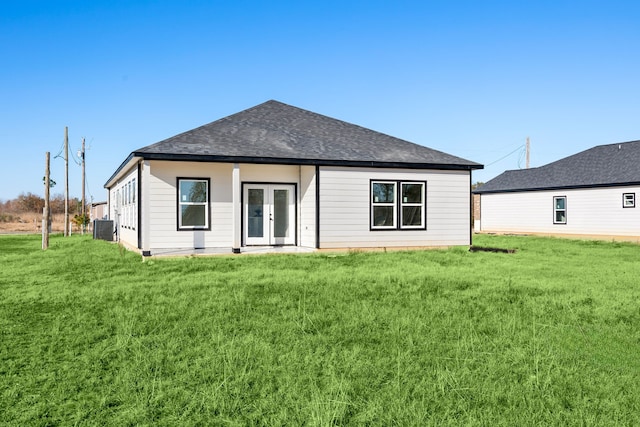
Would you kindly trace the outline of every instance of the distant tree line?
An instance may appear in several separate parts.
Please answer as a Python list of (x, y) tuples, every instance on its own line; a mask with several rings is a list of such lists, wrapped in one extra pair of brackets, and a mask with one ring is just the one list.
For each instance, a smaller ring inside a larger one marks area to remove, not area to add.
[[(44, 198), (29, 192), (27, 193), (21, 193), (16, 199), (4, 201), (0, 200), (0, 213), (9, 213), (13, 214), (30, 213), (42, 213), (45, 203)], [(56, 194), (50, 198), (50, 209), (52, 214), (64, 214), (64, 194)], [(69, 214), (73, 215), (81, 210), (81, 201), (77, 198), (69, 198)]]

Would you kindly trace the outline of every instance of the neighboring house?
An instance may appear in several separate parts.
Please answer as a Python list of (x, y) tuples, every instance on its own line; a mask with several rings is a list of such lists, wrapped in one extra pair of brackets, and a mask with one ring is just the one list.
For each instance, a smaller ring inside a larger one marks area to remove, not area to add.
[(482, 165), (358, 126), (275, 101), (270, 101), (132, 152), (107, 181), (110, 218), (115, 221), (117, 238), (126, 245), (136, 248), (146, 255), (169, 249), (225, 248), (236, 253), (251, 245), (294, 245), (316, 249), (335, 248), (416, 247), (467, 245), (471, 244), (470, 203), (471, 172)]
[(640, 193), (640, 141), (628, 142), (598, 146), (538, 168), (507, 171), (486, 183), (474, 191), (474, 197), (480, 196), (479, 205), (480, 218), (475, 218), (475, 230), (485, 232), (533, 233), (557, 235), (569, 235), (614, 238), (640, 237), (640, 208), (636, 208), (636, 198)]
[(108, 217), (108, 206), (106, 200), (101, 202), (97, 202), (91, 203), (90, 208), (90, 223), (93, 223), (94, 220), (100, 220)]

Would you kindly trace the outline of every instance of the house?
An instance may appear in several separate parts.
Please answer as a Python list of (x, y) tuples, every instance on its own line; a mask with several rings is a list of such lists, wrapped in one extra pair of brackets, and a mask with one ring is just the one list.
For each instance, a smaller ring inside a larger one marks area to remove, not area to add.
[(507, 233), (523, 233), (630, 239), (640, 236), (640, 209), (636, 209), (636, 195), (640, 193), (640, 140), (622, 143), (601, 145), (537, 168), (507, 171), (486, 183), (474, 191), (474, 196), (479, 195), (479, 216), (475, 218), (475, 231)]
[(91, 203), (90, 208), (90, 223), (93, 223), (94, 220), (98, 220), (103, 219), (107, 217), (107, 210), (108, 206), (106, 201), (97, 202)]
[(167, 249), (222, 248), (237, 253), (249, 246), (291, 245), (315, 249), (448, 246), (469, 245), (471, 241), (470, 200), (471, 172), (482, 165), (339, 120), (272, 100), (132, 152), (107, 181), (109, 216), (115, 223), (117, 239), (147, 256)]

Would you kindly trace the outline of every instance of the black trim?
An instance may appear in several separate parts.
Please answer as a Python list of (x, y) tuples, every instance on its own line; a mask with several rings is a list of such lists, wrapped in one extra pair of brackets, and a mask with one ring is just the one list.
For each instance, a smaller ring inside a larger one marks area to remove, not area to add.
[[(635, 208), (636, 206), (636, 201), (635, 192), (633, 193), (629, 192), (627, 193), (623, 193), (622, 202), (622, 207), (625, 208)], [(633, 195), (633, 205), (631, 206), (625, 206), (625, 196), (627, 195)]]
[(336, 166), (359, 167), (388, 168), (415, 169), (446, 170), (470, 170), (482, 169), (485, 167), (480, 164), (460, 164), (426, 163), (392, 162), (370, 161), (366, 161), (319, 159), (284, 158), (274, 158), (251, 156), (233, 156), (211, 155), (185, 154), (155, 153), (151, 153), (136, 151), (130, 154), (105, 183), (104, 188), (115, 178), (132, 158), (136, 157), (145, 160), (188, 161), (203, 162), (226, 163), (268, 164), (287, 165), (314, 166)]
[(151, 251), (142, 251), (142, 255), (143, 257), (147, 257), (151, 256)]
[[(211, 210), (212, 206), (211, 193), (211, 178), (185, 177), (177, 177), (176, 180), (176, 231), (210, 231), (212, 226)], [(180, 194), (180, 180), (188, 180), (207, 181), (207, 207), (208, 227), (202, 227), (180, 228), (180, 223), (179, 218), (181, 214), (180, 209), (180, 202), (179, 198)]]
[(104, 187), (108, 189), (107, 184), (113, 180), (135, 156), (133, 152), (129, 154), (129, 155), (120, 165), (116, 170), (110, 177), (105, 184)]
[[(427, 181), (423, 180), (405, 180), (383, 179), (369, 179), (369, 215), (370, 231), (419, 231), (427, 229)], [(382, 228), (373, 228), (373, 216), (372, 185), (374, 182), (387, 183), (391, 183), (395, 184), (395, 195), (397, 202), (395, 204), (396, 212), (395, 212), (397, 221), (394, 227)], [(401, 201), (402, 193), (402, 184), (409, 184), (411, 183), (416, 183), (423, 184), (424, 192), (422, 206), (424, 217), (424, 223), (422, 227), (402, 226), (402, 212), (403, 202)]]
[(203, 162), (231, 163), (269, 164), (292, 165), (333, 166), (367, 167), (384, 168), (421, 169), (444, 170), (466, 170), (483, 169), (484, 165), (467, 163), (461, 164), (432, 163), (395, 162), (373, 161), (366, 161), (331, 159), (280, 158), (276, 158), (253, 156), (236, 156), (214, 155), (184, 154), (158, 153), (150, 153), (142, 151), (134, 151), (126, 159), (107, 182), (111, 181), (119, 172), (134, 156), (146, 160), (188, 161)]
[(521, 188), (501, 190), (493, 190), (485, 191), (478, 189), (473, 191), (474, 194), (484, 194), (507, 193), (522, 192), (545, 191), (551, 191), (568, 190), (579, 189), (602, 188), (612, 188), (630, 186), (636, 186), (640, 185), (640, 182), (627, 182), (623, 183), (592, 184), (565, 186), (544, 187), (526, 188)]
[(141, 160), (138, 164), (137, 177), (137, 196), (136, 201), (137, 207), (136, 205), (137, 211), (137, 221), (136, 225), (137, 229), (138, 249), (142, 249), (142, 243), (141, 210), (141, 204), (142, 174), (141, 167), (142, 169), (142, 164)]
[(245, 185), (259, 185), (266, 186), (277, 185), (294, 186), (294, 195), (293, 193), (294, 201), (294, 244), (278, 245), (273, 246), (298, 246), (298, 187), (296, 182), (267, 182), (247, 181), (245, 182), (241, 182), (241, 246), (256, 246), (254, 245), (247, 245), (244, 236), (244, 214), (245, 210), (244, 197), (244, 193)]
[[(553, 224), (556, 225), (566, 225), (568, 220), (568, 208), (567, 197), (568, 196), (565, 195), (561, 196), (553, 196)], [(560, 210), (559, 211), (560, 211), (564, 210), (565, 216), (565, 221), (563, 222), (557, 222), (556, 219), (556, 211)], [(564, 209), (556, 209), (556, 199), (561, 199), (559, 198), (564, 198)]]
[(470, 201), (469, 199), (470, 206), (469, 215), (470, 213), (469, 232), (469, 245), (472, 246), (473, 244), (473, 234), (475, 218), (474, 217), (474, 205), (473, 194), (471, 193), (472, 185), (472, 177), (470, 172), (469, 174), (469, 183), (470, 195), (469, 193)]
[(320, 249), (320, 166), (316, 164), (315, 169), (315, 221), (316, 228), (315, 231), (316, 243), (315, 245), (316, 249)]

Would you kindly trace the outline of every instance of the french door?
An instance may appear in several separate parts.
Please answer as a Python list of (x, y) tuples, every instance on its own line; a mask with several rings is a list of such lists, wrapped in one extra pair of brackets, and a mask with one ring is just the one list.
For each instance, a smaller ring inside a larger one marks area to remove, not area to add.
[(244, 241), (246, 245), (295, 245), (295, 238), (296, 211), (295, 206), (295, 185), (285, 184), (244, 184), (243, 229)]

